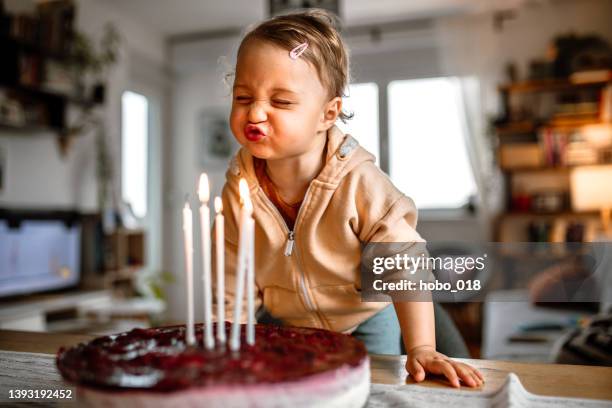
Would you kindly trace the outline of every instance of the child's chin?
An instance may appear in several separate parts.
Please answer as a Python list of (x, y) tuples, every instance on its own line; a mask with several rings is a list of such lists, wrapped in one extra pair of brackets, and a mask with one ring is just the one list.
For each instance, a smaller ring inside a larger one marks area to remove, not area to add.
[(283, 159), (287, 158), (291, 156), (285, 152), (280, 152), (269, 145), (261, 143), (245, 143), (242, 147), (246, 148), (253, 157), (263, 160), (276, 160)]
[(251, 144), (247, 144), (245, 147), (253, 157), (264, 160), (270, 159), (274, 159), (275, 154), (268, 149), (262, 148), (259, 146), (255, 146)]

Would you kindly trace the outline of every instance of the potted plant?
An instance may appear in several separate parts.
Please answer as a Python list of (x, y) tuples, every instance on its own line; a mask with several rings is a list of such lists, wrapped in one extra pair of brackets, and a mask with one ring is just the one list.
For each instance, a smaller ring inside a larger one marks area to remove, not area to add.
[[(107, 23), (104, 27), (104, 32), (97, 45), (87, 34), (79, 31), (75, 32), (71, 47), (71, 56), (78, 96), (83, 98), (87, 98), (93, 103), (102, 103), (104, 100), (104, 83), (108, 75), (109, 68), (117, 62), (121, 38), (117, 30), (113, 24)], [(87, 92), (87, 84), (92, 82), (91, 92)]]

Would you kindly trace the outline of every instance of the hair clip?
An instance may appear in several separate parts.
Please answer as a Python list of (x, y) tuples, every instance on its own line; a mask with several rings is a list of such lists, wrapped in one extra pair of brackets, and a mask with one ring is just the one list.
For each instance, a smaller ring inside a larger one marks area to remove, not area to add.
[(308, 46), (308, 42), (303, 42), (305, 43), (300, 44), (290, 51), (289, 55), (291, 59), (295, 60), (296, 59), (306, 50)]

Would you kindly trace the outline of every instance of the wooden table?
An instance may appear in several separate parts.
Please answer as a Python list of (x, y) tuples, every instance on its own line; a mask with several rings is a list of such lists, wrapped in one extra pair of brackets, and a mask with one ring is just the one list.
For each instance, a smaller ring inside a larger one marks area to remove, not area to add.
[[(513, 372), (519, 377), (524, 387), (529, 391), (535, 394), (541, 395), (612, 400), (612, 367), (600, 367), (573, 365), (526, 363), (471, 359), (457, 359), (478, 368), (484, 374), (485, 384), (481, 390), (490, 391), (498, 389), (504, 382), (508, 373)], [(372, 382), (390, 384), (414, 383), (406, 376), (405, 367), (406, 356), (394, 356), (372, 355), (371, 360)], [(420, 384), (433, 387), (446, 387), (448, 383), (441, 378), (429, 378)], [(467, 392), (474, 390), (463, 386)]]
[[(524, 363), (468, 359), (460, 360), (479, 368), (486, 378), (485, 391), (497, 389), (504, 381), (509, 371), (517, 374), (523, 384), (528, 391), (541, 395), (603, 399), (612, 399), (612, 367), (597, 367), (573, 365), (563, 365)], [(90, 340), (93, 336), (83, 335), (57, 334), (0, 330), (0, 350), (54, 354), (59, 347), (72, 345)], [(393, 356), (371, 355), (372, 383), (395, 384), (413, 383), (407, 376), (405, 369), (406, 356)], [(430, 387), (445, 387), (447, 383), (441, 378), (429, 378), (420, 384)], [(467, 392), (474, 391), (469, 388), (462, 388)]]

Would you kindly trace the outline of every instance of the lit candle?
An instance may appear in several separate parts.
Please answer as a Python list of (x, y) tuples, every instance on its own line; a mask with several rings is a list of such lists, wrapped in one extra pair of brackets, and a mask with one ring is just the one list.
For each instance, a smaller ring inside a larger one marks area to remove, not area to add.
[(230, 346), (231, 350), (236, 351), (240, 349), (240, 335), (242, 308), (244, 295), (245, 275), (247, 267), (247, 253), (249, 246), (249, 239), (252, 235), (252, 231), (253, 221), (250, 215), (252, 208), (249, 197), (248, 185), (244, 179), (241, 179), (239, 185), (240, 197), (243, 204), (240, 215), (240, 227), (238, 253), (236, 271), (236, 284), (235, 295), (234, 316), (231, 329)]
[(186, 341), (188, 345), (195, 345), (194, 322), (194, 309), (193, 274), (193, 249), (192, 212), (188, 202), (186, 202), (183, 211), (183, 225), (184, 237), (185, 263), (187, 286), (187, 316)]
[(223, 209), (222, 201), (220, 197), (215, 197), (214, 204), (216, 214), (215, 221), (216, 228), (215, 229), (216, 267), (217, 289), (217, 339), (220, 344), (224, 344), (226, 342), (225, 319), (225, 307), (224, 303), (225, 289), (224, 275), (225, 271), (224, 258), (225, 249), (224, 246), (224, 217), (222, 213)]
[(214, 340), (212, 326), (212, 300), (211, 277), (211, 251), (210, 238), (211, 234), (210, 227), (210, 210), (208, 206), (208, 202), (210, 196), (208, 178), (206, 174), (202, 173), (199, 180), (198, 194), (201, 204), (199, 211), (200, 217), (202, 252), (202, 256), (203, 274), (202, 279), (203, 283), (204, 311), (204, 331), (203, 340), (205, 349), (212, 349), (214, 346)]

